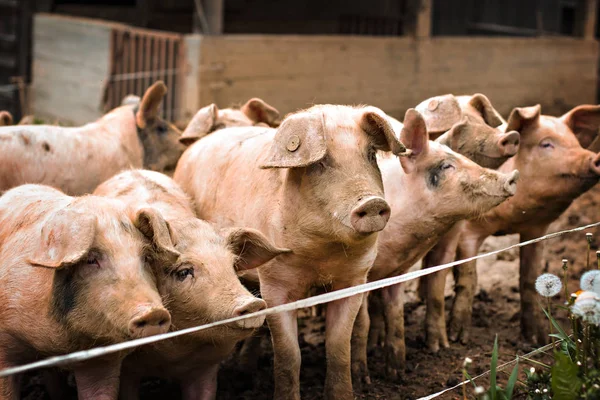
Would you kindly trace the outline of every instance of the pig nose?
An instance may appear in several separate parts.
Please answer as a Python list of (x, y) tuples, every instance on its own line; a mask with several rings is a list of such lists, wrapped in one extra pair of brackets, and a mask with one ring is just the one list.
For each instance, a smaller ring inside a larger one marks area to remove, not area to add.
[(514, 156), (518, 152), (520, 141), (520, 134), (516, 131), (510, 131), (501, 137), (498, 143), (500, 149), (503, 156), (509, 156), (507, 157)]
[(168, 332), (171, 321), (171, 317), (168, 311), (164, 308), (148, 307), (136, 315), (129, 323), (129, 329), (131, 336), (139, 338)]
[[(266, 303), (262, 300), (257, 298), (253, 298), (239, 306), (233, 311), (234, 317), (241, 316), (253, 313), (262, 310), (266, 308)], [(262, 316), (258, 316), (235, 322), (239, 327), (243, 329), (253, 329), (258, 328), (263, 325), (265, 317), (263, 314)]]
[(390, 216), (390, 208), (386, 201), (379, 197), (372, 196), (361, 201), (351, 212), (351, 225), (358, 233), (371, 233), (383, 230)]
[(591, 171), (597, 175), (600, 175), (600, 153), (599, 153), (594, 156), (591, 161), (590, 166)]
[(513, 196), (516, 192), (517, 186), (517, 182), (519, 178), (520, 175), (518, 170), (514, 170), (508, 177), (504, 184), (504, 188), (507, 193), (511, 196)]

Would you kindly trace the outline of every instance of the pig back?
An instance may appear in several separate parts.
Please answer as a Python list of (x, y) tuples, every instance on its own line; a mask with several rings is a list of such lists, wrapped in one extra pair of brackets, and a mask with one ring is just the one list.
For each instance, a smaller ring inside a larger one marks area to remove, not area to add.
[(243, 226), (260, 230), (273, 241), (273, 233), (277, 231), (280, 224), (278, 194), (282, 186), (284, 172), (279, 169), (260, 169), (259, 167), (275, 135), (276, 129), (257, 127), (225, 128), (200, 140), (187, 149), (180, 160), (174, 175), (174, 180), (192, 197), (198, 217), (215, 223), (218, 227)]
[(6, 155), (0, 162), (0, 190), (6, 190), (27, 183), (38, 183), (56, 187), (70, 195), (80, 195), (92, 192), (97, 185), (119, 171), (128, 167), (142, 167), (143, 156), (136, 133), (135, 123), (132, 116), (127, 120), (128, 115), (112, 114), (107, 123), (103, 120), (80, 127), (73, 128), (47, 125), (0, 127), (0, 152)]

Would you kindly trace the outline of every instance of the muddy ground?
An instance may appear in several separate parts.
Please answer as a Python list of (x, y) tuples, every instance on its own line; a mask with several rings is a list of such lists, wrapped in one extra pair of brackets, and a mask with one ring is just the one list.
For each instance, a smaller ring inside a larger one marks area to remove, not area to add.
[[(456, 384), (461, 380), (461, 369), (465, 356), (474, 360), (470, 372), (474, 375), (488, 370), (494, 336), (498, 333), (501, 362), (514, 359), (515, 355), (525, 353), (533, 349), (519, 339), (518, 251), (512, 251), (478, 262), (479, 288), (474, 308), (471, 342), (467, 345), (455, 344), (435, 355), (428, 352), (425, 345), (423, 330), (425, 307), (416, 297), (414, 283), (406, 286), (406, 295), (407, 373), (402, 381), (390, 381), (384, 375), (384, 355), (381, 349), (372, 349), (369, 359), (372, 383), (359, 395), (358, 399), (414, 399), (434, 393)], [(259, 368), (252, 371), (240, 371), (234, 358), (225, 363), (220, 373), (218, 399), (248, 399), (259, 400), (272, 398), (272, 351), (268, 345), (259, 361)], [(324, 328), (322, 319), (305, 317), (300, 320), (302, 360), (301, 386), (304, 400), (321, 399), (325, 374), (324, 363), (325, 355), (323, 339)], [(566, 258), (570, 260), (570, 290), (575, 291), (581, 271), (585, 268), (587, 246), (584, 232), (578, 232), (547, 241), (545, 253), (545, 270), (562, 276), (561, 259)], [(600, 221), (600, 184), (580, 198), (551, 227), (551, 232)], [(152, 380), (144, 383), (142, 392), (144, 400), (179, 399), (180, 395), (176, 386), (167, 382)], [(24, 398), (28, 400), (48, 398), (39, 384), (39, 377), (34, 375), (25, 387)], [(518, 241), (516, 235), (502, 238), (491, 238), (483, 245), (482, 252), (503, 247)], [(592, 247), (595, 261), (595, 251), (600, 241), (600, 229), (592, 229), (594, 240)], [(455, 390), (438, 397), (442, 399), (457, 399), (461, 397), (461, 390)], [(451, 305), (451, 282), (448, 283), (446, 303), (448, 310)], [(74, 390), (69, 397), (76, 398)], [(481, 384), (486, 385), (486, 380), (482, 379)]]

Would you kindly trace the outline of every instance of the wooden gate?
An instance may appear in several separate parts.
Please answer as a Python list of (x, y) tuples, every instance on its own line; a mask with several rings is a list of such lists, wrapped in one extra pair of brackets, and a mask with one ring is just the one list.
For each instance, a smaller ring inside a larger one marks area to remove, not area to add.
[(30, 81), (31, 37), (32, 17), (30, 0), (0, 0), (0, 110), (8, 110), (16, 120), (20, 119), (24, 113), (28, 112), (27, 85)]
[(104, 109), (107, 111), (120, 105), (123, 98), (131, 93), (142, 97), (145, 90), (157, 80), (163, 80), (169, 90), (162, 103), (164, 119), (175, 121), (181, 118), (181, 86), (184, 62), (183, 36), (178, 34), (126, 27), (128, 28), (114, 28), (111, 33), (111, 52), (110, 67), (111, 75), (107, 85), (104, 97)]

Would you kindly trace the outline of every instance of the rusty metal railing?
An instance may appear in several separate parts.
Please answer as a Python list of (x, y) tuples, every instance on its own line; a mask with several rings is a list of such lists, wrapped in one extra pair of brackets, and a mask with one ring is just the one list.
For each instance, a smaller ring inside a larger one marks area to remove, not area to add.
[(169, 89), (162, 103), (164, 119), (173, 121), (179, 118), (179, 114), (181, 99), (181, 87), (184, 61), (183, 36), (178, 34), (126, 27), (124, 28), (112, 28), (110, 46), (110, 76), (107, 83), (103, 99), (103, 109), (107, 111), (120, 105), (123, 98), (131, 93), (142, 97), (145, 90), (157, 80), (163, 80)]

